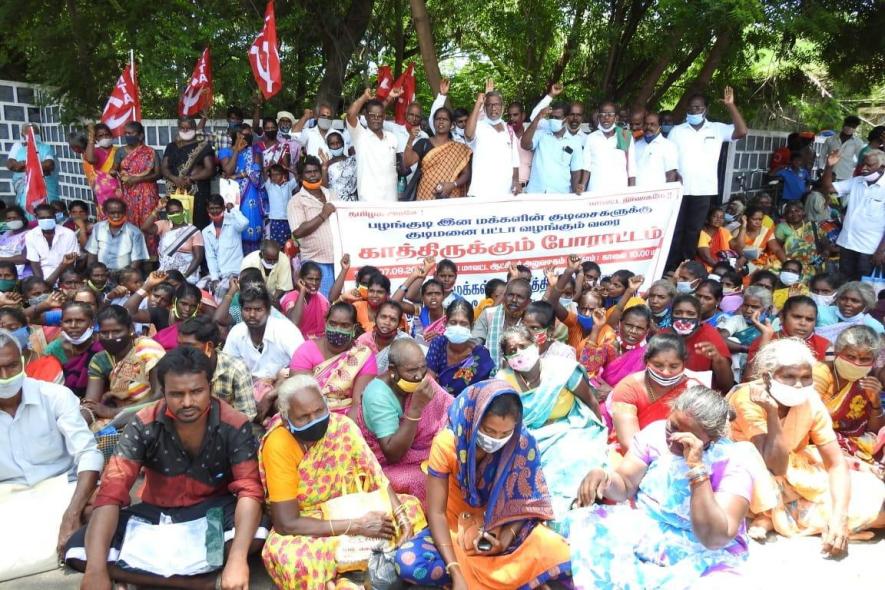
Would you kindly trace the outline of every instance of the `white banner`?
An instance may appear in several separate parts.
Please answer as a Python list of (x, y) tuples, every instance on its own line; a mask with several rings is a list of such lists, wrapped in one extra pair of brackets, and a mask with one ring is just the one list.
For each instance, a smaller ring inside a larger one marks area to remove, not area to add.
[(347, 279), (352, 281), (360, 267), (367, 265), (378, 267), (391, 280), (394, 290), (426, 255), (453, 260), (459, 269), (455, 291), (474, 304), (484, 298), (484, 285), (491, 278), (505, 279), (511, 263), (524, 264), (533, 270), (532, 290), (537, 295), (547, 288), (542, 268), (552, 264), (563, 269), (570, 254), (599, 263), (604, 277), (622, 268), (645, 276), (644, 288), (662, 276), (682, 197), (682, 184), (670, 183), (658, 189), (636, 189), (610, 194), (534, 194), (485, 198), (474, 197), (414, 202), (373, 203), (336, 201), (337, 213), (332, 217), (336, 263), (344, 253), (350, 254), (351, 268)]

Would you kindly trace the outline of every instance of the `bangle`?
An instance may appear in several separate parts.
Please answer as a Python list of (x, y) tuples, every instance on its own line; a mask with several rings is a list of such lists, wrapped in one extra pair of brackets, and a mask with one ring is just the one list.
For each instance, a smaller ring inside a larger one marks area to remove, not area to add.
[(148, 293), (147, 292), (144, 288), (139, 288), (135, 293), (141, 297), (143, 298), (147, 296)]
[(421, 419), (420, 415), (418, 418), (415, 418), (411, 417), (407, 414), (404, 414), (404, 418), (407, 420), (415, 422), (419, 422)]
[(346, 529), (343, 534), (343, 535), (347, 535), (350, 530), (352, 526), (353, 521), (352, 519), (348, 521), (348, 525)]
[(328, 521), (330, 528), (332, 537), (333, 536), (337, 536), (334, 529), (333, 522), (334, 521), (330, 520)]
[(89, 413), (91, 419), (91, 423), (94, 423), (96, 419), (96, 415), (95, 414), (88, 406), (82, 405), (80, 406), (81, 410), (84, 410)]
[(686, 475), (687, 479), (692, 483), (709, 475), (707, 471), (705, 466), (701, 464), (689, 470)]
[(690, 488), (693, 489), (698, 485), (706, 481), (709, 481), (710, 479), (708, 475), (705, 475), (700, 477), (690, 480)]
[(447, 574), (451, 574), (450, 570), (453, 566), (457, 566), (460, 567), (460, 565), (457, 561), (454, 561), (450, 562), (446, 565), (445, 570)]

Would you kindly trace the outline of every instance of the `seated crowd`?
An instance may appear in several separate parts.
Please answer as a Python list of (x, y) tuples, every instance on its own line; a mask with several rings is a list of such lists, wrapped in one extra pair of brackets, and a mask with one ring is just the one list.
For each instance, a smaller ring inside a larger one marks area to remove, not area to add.
[[(37, 204), (33, 221), (18, 205), (6, 208), (0, 244), (0, 537), (0, 581), (51, 569), (61, 561), (83, 574), (82, 588), (111, 588), (112, 583), (185, 588), (248, 588), (252, 555), (280, 588), (304, 590), (383, 588), (392, 582), (457, 589), (722, 587), (741, 577), (752, 537), (820, 535), (824, 553), (835, 557), (885, 524), (884, 295), (860, 279), (885, 260), (885, 152), (868, 149), (853, 176), (840, 177), (840, 153), (829, 153), (820, 184), (840, 224), (819, 242), (820, 223), (807, 219), (810, 194), (775, 208), (768, 197), (711, 208), (704, 177), (679, 159), (699, 148), (691, 135), (702, 128), (728, 142), (747, 133), (729, 89), (724, 101), (736, 124), (706, 122), (704, 98), (691, 99), (687, 122), (673, 127), (665, 145), (658, 114), (646, 113), (640, 136), (616, 125), (616, 105), (600, 104), (598, 130), (583, 136), (580, 104), (547, 106), (563, 90), (555, 85), (526, 128), (501, 123), (504, 102), (495, 91), (480, 95), (471, 113), (444, 107), (447, 82), (423, 132), (419, 105), (409, 129), (384, 122), (385, 105), (366, 93), (348, 110), (343, 131), (331, 129), (332, 109), (320, 105), (316, 127), (284, 111), (252, 129), (233, 108), (225, 142), (186, 119), (161, 158), (144, 145), (144, 128), (137, 122), (127, 124), (125, 146), (115, 147), (106, 128), (96, 124), (83, 139), (99, 216), (82, 201)], [(652, 282), (627, 270), (568, 255), (563, 268), (546, 267), (543, 293), (533, 298), (531, 269), (513, 260), (508, 273), (486, 283), (484, 300), (472, 303), (458, 292), (458, 262), (425, 257), (396, 289), (379, 268), (353, 269), (345, 253), (335, 274), (330, 219), (336, 199), (385, 200), (396, 194), (397, 172), (378, 168), (387, 148), (415, 170), (414, 198), (424, 200), (498, 191), (577, 192), (633, 185), (647, 165), (686, 185), (684, 203), (666, 277)], [(618, 172), (608, 147), (635, 140), (668, 152), (669, 168), (641, 151)], [(210, 192), (216, 169), (239, 190), (238, 200)], [(161, 177), (190, 198), (160, 198), (156, 182)], [(563, 145), (575, 151), (569, 162), (544, 154)], [(501, 166), (502, 133), (510, 147)], [(519, 150), (530, 152), (526, 171)]]

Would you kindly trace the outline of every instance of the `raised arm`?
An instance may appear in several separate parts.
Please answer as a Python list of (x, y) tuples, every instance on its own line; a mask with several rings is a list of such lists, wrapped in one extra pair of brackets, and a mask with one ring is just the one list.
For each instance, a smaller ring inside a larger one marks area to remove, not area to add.
[(370, 88), (365, 88), (363, 94), (352, 103), (348, 109), (346, 117), (348, 125), (354, 128), (359, 125), (359, 114), (366, 103), (367, 102), (375, 97), (375, 91)]
[(529, 126), (523, 134), (520, 140), (520, 144), (523, 150), (532, 151), (534, 147), (533, 142), (533, 138), (538, 128), (540, 121), (545, 120), (549, 115), (552, 109), (546, 108), (541, 111), (538, 116), (533, 117)]
[(486, 97), (485, 93), (478, 93), (474, 107), (465, 126), (465, 138), (468, 142), (472, 142), (475, 138), (478, 121), (481, 113), (484, 107), (485, 97)]
[(329, 300), (332, 302), (336, 302), (341, 296), (346, 278), (348, 272), (350, 268), (350, 258), (349, 254), (344, 254), (340, 262), (340, 266), (341, 268), (329, 292)]
[(732, 140), (738, 140), (744, 138), (748, 133), (748, 128), (740, 112), (734, 102), (734, 92), (731, 86), (725, 86), (724, 95), (722, 101), (731, 116), (734, 127), (732, 135)]

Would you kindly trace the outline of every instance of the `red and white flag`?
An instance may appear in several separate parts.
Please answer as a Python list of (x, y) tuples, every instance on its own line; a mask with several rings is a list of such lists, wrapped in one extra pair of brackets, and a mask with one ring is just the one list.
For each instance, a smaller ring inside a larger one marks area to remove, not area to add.
[(386, 98), (393, 87), (394, 80), (390, 66), (383, 65), (378, 68), (377, 75), (376, 97), (382, 100)]
[(122, 72), (106, 104), (100, 121), (109, 126), (115, 138), (121, 136), (125, 124), (131, 121), (137, 121), (141, 119), (141, 109), (134, 60), (132, 60)]
[(265, 12), (264, 26), (250, 48), (248, 57), (250, 62), (254, 77), (265, 99), (268, 99), (280, 91), (282, 87), (282, 80), (279, 54), (278, 50), (274, 6), (273, 0), (269, 0)]
[(25, 206), (27, 211), (33, 214), (33, 210), (35, 206), (45, 201), (47, 196), (47, 189), (43, 173), (42, 166), (37, 149), (33, 127), (29, 127), (27, 137), (25, 178), (26, 176), (26, 197)]
[(213, 85), (210, 50), (208, 46), (197, 61), (194, 68), (191, 78), (181, 96), (179, 103), (179, 115), (183, 117), (192, 117), (209, 108), (212, 102)]
[(401, 125), (406, 125), (406, 112), (409, 105), (414, 101), (415, 95), (415, 87), (416, 85), (414, 73), (414, 63), (410, 63), (407, 69), (400, 76), (393, 85), (394, 88), (401, 87), (404, 91), (398, 98), (395, 107), (395, 122)]

